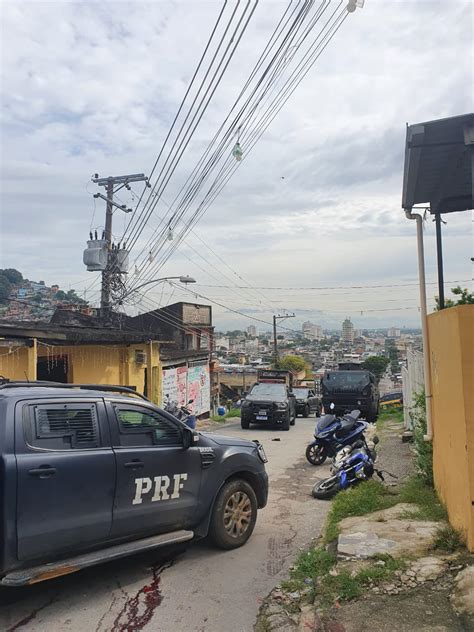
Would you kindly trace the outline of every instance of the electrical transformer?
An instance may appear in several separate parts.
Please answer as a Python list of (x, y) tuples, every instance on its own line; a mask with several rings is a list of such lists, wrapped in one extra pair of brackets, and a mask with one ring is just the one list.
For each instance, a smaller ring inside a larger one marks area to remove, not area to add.
[(87, 247), (83, 253), (83, 262), (86, 266), (88, 271), (105, 271), (107, 264), (107, 243), (105, 239), (93, 239), (88, 241), (87, 242)]

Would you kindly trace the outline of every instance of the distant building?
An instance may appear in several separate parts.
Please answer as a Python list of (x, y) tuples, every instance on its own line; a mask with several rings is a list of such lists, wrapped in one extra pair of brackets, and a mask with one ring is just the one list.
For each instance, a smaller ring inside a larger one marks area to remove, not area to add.
[(390, 328), (389, 328), (387, 332), (387, 336), (391, 338), (399, 338), (401, 335), (401, 330), (398, 328), (392, 327)]
[(354, 327), (350, 319), (346, 318), (342, 324), (342, 334), (341, 338), (343, 343), (352, 344), (354, 340)]
[(320, 340), (322, 337), (322, 327), (316, 325), (309, 321), (305, 321), (302, 326), (302, 331), (304, 336), (312, 340)]
[(256, 326), (252, 325), (251, 325), (247, 327), (247, 331), (248, 335), (252, 337), (256, 337), (257, 335), (257, 330)]

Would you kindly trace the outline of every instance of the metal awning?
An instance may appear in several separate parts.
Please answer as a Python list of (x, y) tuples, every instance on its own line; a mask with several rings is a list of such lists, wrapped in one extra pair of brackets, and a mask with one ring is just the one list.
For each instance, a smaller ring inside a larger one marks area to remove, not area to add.
[(431, 121), (407, 126), (402, 204), (403, 208), (410, 209), (419, 204), (429, 206), (432, 213), (437, 214), (474, 209), (474, 113), (459, 116)]

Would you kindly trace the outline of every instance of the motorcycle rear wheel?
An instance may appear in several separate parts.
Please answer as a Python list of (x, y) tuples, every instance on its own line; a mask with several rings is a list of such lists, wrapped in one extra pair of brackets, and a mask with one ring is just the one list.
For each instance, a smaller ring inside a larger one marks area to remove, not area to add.
[(325, 461), (327, 457), (327, 453), (325, 447), (319, 446), (313, 444), (309, 444), (306, 449), (306, 457), (309, 463), (313, 465), (321, 465)]
[(340, 491), (339, 480), (337, 476), (319, 481), (313, 486), (312, 492), (312, 496), (315, 498), (324, 500), (329, 499), (336, 495)]

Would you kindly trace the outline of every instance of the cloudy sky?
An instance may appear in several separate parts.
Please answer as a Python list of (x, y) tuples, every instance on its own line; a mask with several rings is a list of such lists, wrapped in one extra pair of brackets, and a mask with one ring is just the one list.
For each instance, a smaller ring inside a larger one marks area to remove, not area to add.
[[(256, 324), (263, 331), (273, 312), (289, 310), (297, 316), (288, 326), (297, 328), (306, 319), (332, 328), (350, 315), (357, 327), (419, 325), (415, 229), (400, 209), (405, 125), (472, 111), (472, 2), (461, 0), (367, 0), (363, 9), (351, 14), (252, 151), (242, 137), (244, 159), (230, 181), (154, 277), (190, 274), (199, 282), (191, 287), (196, 294), (163, 283), (144, 295), (136, 293), (133, 309), (140, 310), (183, 299), (214, 300), (214, 321), (219, 330)], [(27, 278), (73, 287), (95, 302), (98, 297), (99, 275), (86, 272), (81, 259), (90, 228), (103, 230), (105, 203), (91, 196), (99, 189), (89, 180), (94, 172), (103, 176), (142, 172), (149, 175), (222, 7), (222, 2), (25, 2), (2, 2), (2, 186), (0, 267), (18, 267)], [(154, 264), (176, 244), (169, 242), (163, 247), (151, 239), (155, 228), (170, 218), (170, 206), (238, 95), (289, 3), (260, 0), (204, 115), (177, 168), (131, 253), (131, 283), (136, 265), (145, 281), (150, 247)], [(444, 229), (445, 279), (470, 287), (472, 246), (472, 217), (470, 212), (447, 215)], [(429, 301), (434, 304), (436, 272), (434, 225), (429, 217), (425, 227)], [(143, 188), (134, 184), (131, 192), (121, 191), (118, 200), (134, 208)], [(224, 25), (235, 10), (237, 19), (247, 3), (228, 0), (220, 25)], [(118, 241), (123, 235), (129, 216), (115, 211), (113, 233)], [(273, 89), (284, 87), (284, 74)]]

